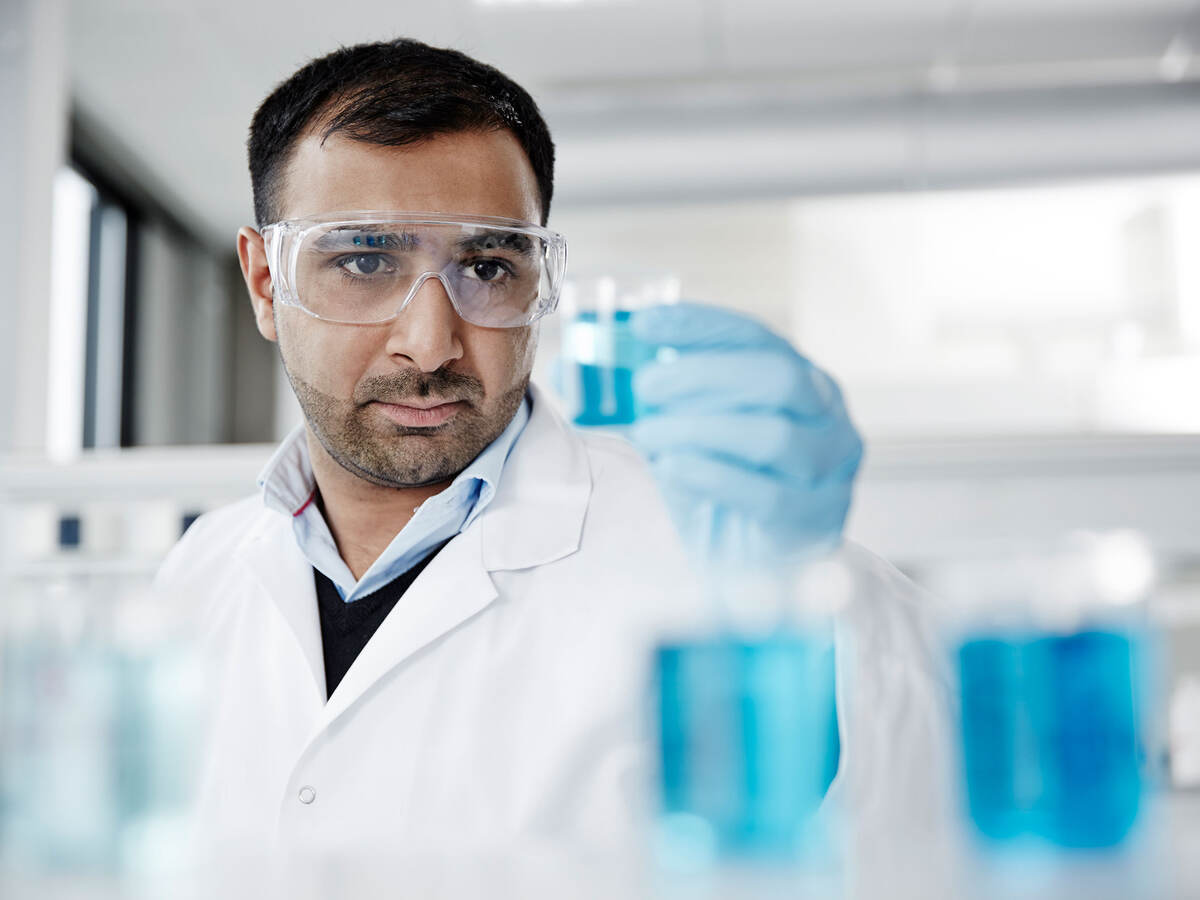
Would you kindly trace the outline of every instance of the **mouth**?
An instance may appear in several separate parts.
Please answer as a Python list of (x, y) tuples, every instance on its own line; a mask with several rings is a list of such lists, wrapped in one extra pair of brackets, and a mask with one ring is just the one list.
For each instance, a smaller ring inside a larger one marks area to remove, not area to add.
[(450, 420), (468, 405), (463, 401), (455, 401), (431, 403), (414, 399), (403, 403), (391, 403), (380, 401), (374, 401), (374, 405), (378, 407), (384, 415), (396, 424), (408, 427), (431, 427), (441, 425)]

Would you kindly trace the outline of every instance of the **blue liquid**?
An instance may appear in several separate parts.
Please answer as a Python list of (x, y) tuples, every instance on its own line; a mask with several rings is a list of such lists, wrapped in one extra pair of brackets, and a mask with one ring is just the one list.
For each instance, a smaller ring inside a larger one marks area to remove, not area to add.
[(656, 659), (661, 751), (661, 782), (664, 822), (699, 823), (710, 848), (723, 855), (792, 857), (804, 851), (808, 827), (838, 769), (840, 750), (834, 695), (833, 650), (827, 642), (810, 641), (795, 635), (779, 635), (752, 643), (728, 638), (660, 647)]
[(1093, 631), (1064, 636), (1010, 636), (973, 638), (962, 645), (958, 655), (962, 689), (962, 741), (969, 810), (975, 824), (984, 837), (1001, 842), (1029, 834), (1063, 847), (1096, 848), (1115, 846), (1128, 835), (1137, 817), (1141, 799), (1134, 648), (1128, 635)]
[(112, 868), (118, 852), (120, 798), (115, 774), (120, 766), (114, 715), (120, 688), (120, 672), (106, 655), (88, 647), (58, 647), (41, 641), (22, 645), (13, 643), (3, 647), (4, 667), (0, 711), (3, 743), (0, 748), (0, 841), (7, 856), (40, 866), (67, 869), (103, 869)]
[(618, 310), (600, 322), (595, 312), (580, 312), (569, 325), (572, 334), (568, 342), (567, 354), (574, 359), (573, 373), (568, 376), (576, 379), (574, 387), (578, 399), (573, 420), (577, 425), (592, 426), (628, 425), (635, 421), (637, 415), (633, 387), (634, 372), (639, 365), (653, 357), (654, 350), (634, 338), (629, 323), (630, 311)]
[(166, 680), (181, 663), (169, 646), (158, 656), (133, 654), (86, 642), (69, 646), (35, 638), (0, 646), (0, 856), (25, 866), (51, 870), (116, 871), (122, 864), (124, 830), (143, 821), (183, 812), (189, 799), (194, 749), (200, 737), (194, 698), (171, 690), (177, 682)]

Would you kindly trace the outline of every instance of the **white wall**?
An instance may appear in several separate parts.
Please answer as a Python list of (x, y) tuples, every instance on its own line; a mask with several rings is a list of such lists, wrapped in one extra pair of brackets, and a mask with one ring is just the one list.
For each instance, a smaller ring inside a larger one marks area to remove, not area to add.
[(62, 0), (4, 0), (0, 5), (0, 387), (0, 451), (41, 452), (45, 446), (49, 338), (51, 217), (54, 175), (64, 159), (68, 110), (64, 40), (64, 12)]
[(1200, 560), (1200, 439), (1195, 436), (1095, 435), (1034, 438), (1019, 437), (946, 441), (897, 440), (869, 442), (847, 530), (849, 536), (908, 569), (919, 571), (963, 554), (1045, 549), (1070, 531), (1132, 529), (1141, 532), (1165, 559)]

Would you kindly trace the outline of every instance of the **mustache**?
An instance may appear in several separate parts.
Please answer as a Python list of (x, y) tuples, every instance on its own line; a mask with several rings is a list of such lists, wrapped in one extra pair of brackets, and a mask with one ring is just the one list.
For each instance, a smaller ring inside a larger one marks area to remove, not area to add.
[(473, 404), (484, 396), (483, 383), (476, 377), (442, 368), (431, 372), (408, 370), (389, 375), (373, 376), (363, 380), (355, 391), (355, 400), (359, 407), (371, 402), (401, 403), (406, 399), (424, 399), (432, 397), (445, 402), (466, 401)]

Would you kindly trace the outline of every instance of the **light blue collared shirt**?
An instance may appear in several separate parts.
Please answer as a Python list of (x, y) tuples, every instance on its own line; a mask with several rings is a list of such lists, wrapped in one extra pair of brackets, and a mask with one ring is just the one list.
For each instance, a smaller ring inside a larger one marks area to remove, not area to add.
[(340, 555), (327, 524), (315, 502), (316, 486), (303, 425), (288, 436), (259, 475), (258, 483), (267, 506), (291, 517), (297, 543), (309, 562), (333, 583), (347, 604), (379, 589), (421, 561), (434, 548), (463, 530), (486, 508), (495, 495), (504, 464), (529, 419), (531, 402), (528, 393), (508, 426), (448, 486), (417, 507), (413, 516), (357, 582)]

